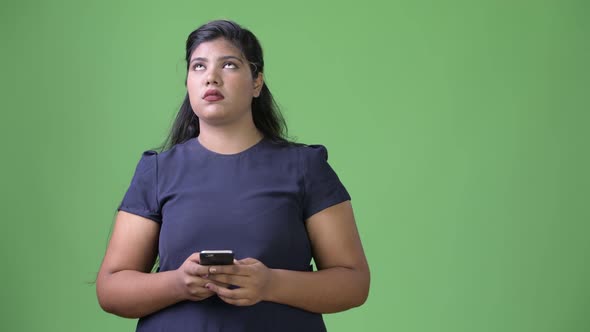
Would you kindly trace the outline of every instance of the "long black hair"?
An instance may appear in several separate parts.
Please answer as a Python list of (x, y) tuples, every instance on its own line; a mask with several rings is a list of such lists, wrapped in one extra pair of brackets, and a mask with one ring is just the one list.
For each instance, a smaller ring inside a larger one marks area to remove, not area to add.
[[(264, 70), (263, 52), (260, 43), (253, 33), (234, 22), (226, 20), (215, 20), (205, 24), (190, 33), (186, 42), (186, 67), (188, 75), (191, 54), (201, 43), (210, 41), (220, 38), (224, 38), (239, 49), (251, 64), (252, 78), (257, 78)], [(266, 138), (278, 143), (290, 143), (287, 139), (287, 128), (286, 123), (265, 81), (260, 94), (260, 96), (252, 99), (251, 107), (254, 125)], [(197, 136), (200, 134), (199, 119), (191, 107), (188, 92), (187, 92), (178, 112), (169, 134), (159, 150), (163, 151)], [(185, 75), (185, 87), (187, 77)]]

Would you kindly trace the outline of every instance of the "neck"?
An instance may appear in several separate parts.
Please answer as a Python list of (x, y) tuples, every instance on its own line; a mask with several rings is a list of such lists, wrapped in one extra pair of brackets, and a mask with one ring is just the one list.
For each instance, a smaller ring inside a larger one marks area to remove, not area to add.
[(199, 143), (209, 150), (222, 154), (233, 154), (241, 152), (256, 144), (263, 138), (263, 134), (252, 124), (247, 126), (211, 126), (203, 122), (200, 122), (200, 133), (198, 137)]

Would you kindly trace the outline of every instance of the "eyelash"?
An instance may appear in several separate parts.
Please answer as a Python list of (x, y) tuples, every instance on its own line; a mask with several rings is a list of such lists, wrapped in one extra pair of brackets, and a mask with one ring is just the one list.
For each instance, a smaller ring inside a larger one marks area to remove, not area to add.
[[(232, 67), (234, 68), (227, 68), (230, 69), (238, 69), (238, 67), (235, 63), (231, 62), (225, 62), (222, 67), (224, 68), (228, 65), (234, 66)], [(197, 69), (197, 66), (201, 66), (204, 67), (204, 65), (199, 63), (197, 63), (193, 65), (192, 68), (193, 71), (201, 71)]]

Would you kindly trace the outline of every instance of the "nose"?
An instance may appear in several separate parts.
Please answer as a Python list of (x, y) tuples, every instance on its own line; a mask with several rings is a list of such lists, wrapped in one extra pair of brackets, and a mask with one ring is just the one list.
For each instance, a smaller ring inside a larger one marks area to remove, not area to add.
[(206, 76), (206, 82), (205, 82), (207, 86), (212, 85), (220, 86), (222, 85), (222, 81), (221, 77), (215, 69), (209, 70)]

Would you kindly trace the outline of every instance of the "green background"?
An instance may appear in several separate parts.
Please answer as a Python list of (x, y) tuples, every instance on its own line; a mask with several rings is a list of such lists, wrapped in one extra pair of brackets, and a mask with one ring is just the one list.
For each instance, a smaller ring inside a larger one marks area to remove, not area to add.
[(330, 331), (590, 331), (590, 158), (589, 154), (590, 6), (587, 1), (353, 1), (349, 2), (281, 1), (59, 1), (3, 1), (0, 7), (0, 88), (2, 156), (1, 188), (2, 220), (0, 250), (2, 257), (0, 322), (4, 331), (132, 331), (136, 322), (103, 313), (97, 303), (93, 281), (105, 250), (115, 210), (127, 188), (141, 152), (161, 144), (184, 95), (184, 43), (189, 32), (208, 20), (229, 17), (255, 32), (265, 48), (266, 78), (288, 121), (291, 136), (302, 142), (325, 144), (330, 151), (330, 161), (349, 190), (372, 273), (371, 295), (363, 307), (325, 317)]

